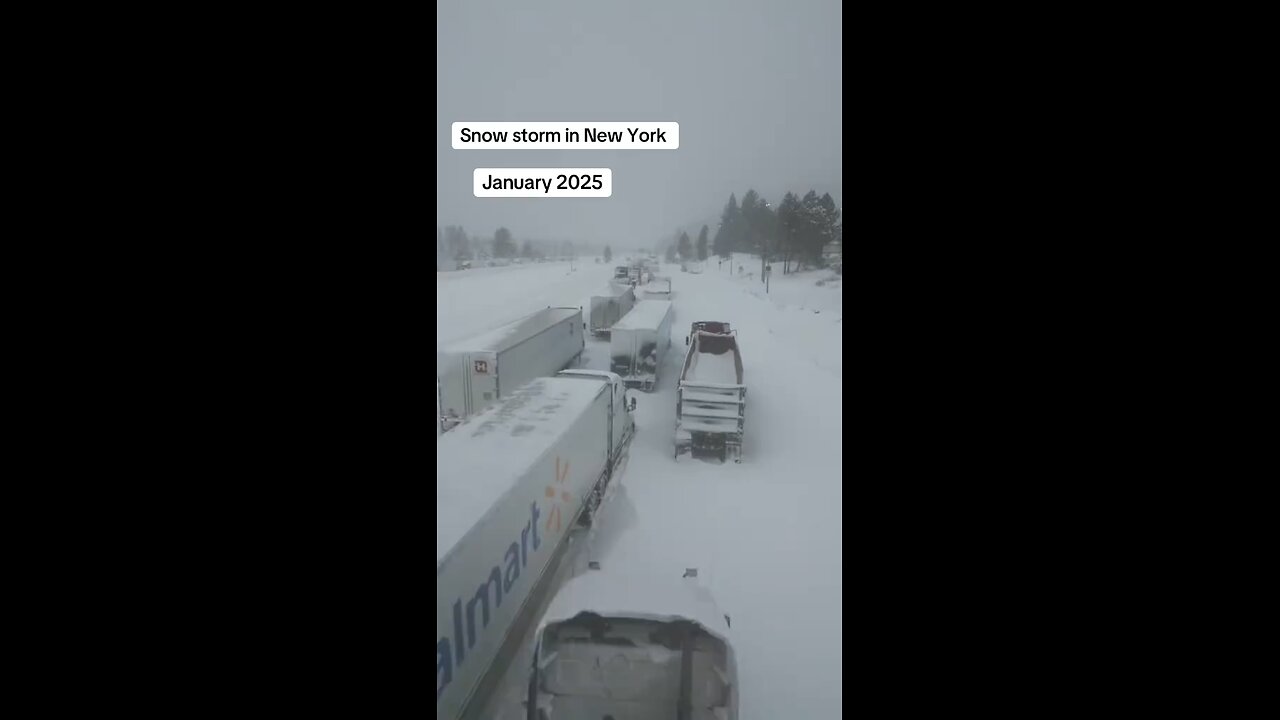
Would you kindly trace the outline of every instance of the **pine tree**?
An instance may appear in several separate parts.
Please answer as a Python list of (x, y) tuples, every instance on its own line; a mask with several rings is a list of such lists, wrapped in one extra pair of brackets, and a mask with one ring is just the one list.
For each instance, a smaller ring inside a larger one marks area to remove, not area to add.
[(610, 262), (612, 258), (612, 254), (611, 247), (606, 245), (604, 252), (604, 260), (606, 263)]
[(524, 258), (532, 258), (534, 255), (532, 244), (530, 240), (526, 239), (523, 243), (521, 251), (521, 256)]
[(794, 193), (788, 192), (779, 206), (777, 214), (778, 226), (778, 248), (784, 260), (783, 275), (790, 271), (790, 262), (795, 259), (799, 248), (798, 240), (800, 229), (800, 202)]
[(681, 231), (678, 242), (677, 252), (682, 260), (687, 260), (693, 257), (694, 253), (691, 241), (687, 232)]
[(797, 214), (796, 233), (797, 255), (801, 261), (801, 266), (808, 265), (816, 268), (821, 262), (822, 250), (828, 236), (827, 212), (815, 191), (811, 190), (801, 200)]
[(723, 258), (728, 258), (736, 243), (734, 235), (739, 226), (739, 217), (740, 211), (736, 199), (736, 194), (732, 194), (722, 213), (721, 220), (713, 242), (713, 250), (715, 254)]
[(495, 233), (493, 244), (493, 254), (495, 258), (508, 258), (515, 257), (517, 250), (516, 245), (509, 230), (504, 227), (500, 227)]
[(704, 224), (700, 230), (696, 244), (696, 250), (698, 261), (705, 261), (708, 256), (708, 234), (709, 230), (708, 226)]
[(445, 245), (449, 256), (456, 261), (469, 260), (473, 259), (474, 255), (471, 249), (469, 240), (464, 230), (461, 226), (447, 226), (445, 229)]
[(677, 260), (677, 253), (676, 246), (674, 243), (668, 245), (665, 252), (665, 258), (667, 263), (675, 263)]
[(758, 241), (756, 235), (758, 229), (756, 221), (757, 207), (760, 202), (759, 194), (751, 188), (744, 196), (740, 208), (739, 217), (740, 230), (735, 233), (735, 244), (734, 249), (744, 252), (752, 252), (757, 250)]

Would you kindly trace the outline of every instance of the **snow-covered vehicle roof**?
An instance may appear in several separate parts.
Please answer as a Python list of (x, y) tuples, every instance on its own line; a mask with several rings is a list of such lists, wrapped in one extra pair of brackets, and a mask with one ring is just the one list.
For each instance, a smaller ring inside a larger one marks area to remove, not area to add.
[(453, 343), (442, 350), (447, 353), (457, 353), (483, 351), (500, 352), (575, 315), (581, 315), (581, 308), (545, 308), (525, 317), (476, 336)]
[(628, 292), (634, 292), (630, 285), (622, 285), (610, 282), (604, 291), (593, 297), (609, 298), (625, 296)]
[(628, 573), (592, 570), (571, 580), (561, 588), (546, 610), (537, 630), (539, 637), (546, 626), (571, 620), (585, 611), (609, 618), (627, 618), (665, 622), (691, 620), (731, 647), (730, 625), (708, 591), (693, 578), (683, 578), (677, 570), (669, 576), (637, 578)]
[(637, 303), (634, 308), (613, 326), (613, 330), (646, 329), (656, 329), (670, 310), (672, 303), (664, 300), (646, 299)]

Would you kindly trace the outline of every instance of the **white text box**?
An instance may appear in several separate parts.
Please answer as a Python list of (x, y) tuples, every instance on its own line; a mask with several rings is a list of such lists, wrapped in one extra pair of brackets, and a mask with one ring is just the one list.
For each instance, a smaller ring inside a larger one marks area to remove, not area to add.
[(475, 197), (612, 197), (612, 171), (608, 168), (476, 168), (473, 175), (473, 188)]
[(571, 122), (567, 123), (547, 122), (454, 122), (452, 126), (452, 148), (457, 149), (637, 149), (670, 150), (679, 149), (679, 122)]

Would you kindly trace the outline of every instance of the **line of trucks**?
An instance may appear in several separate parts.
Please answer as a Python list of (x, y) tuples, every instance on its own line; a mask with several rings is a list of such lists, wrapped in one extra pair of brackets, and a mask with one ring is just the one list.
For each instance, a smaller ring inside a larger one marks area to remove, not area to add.
[[(737, 719), (737, 673), (728, 617), (719, 611), (692, 569), (639, 583), (632, 574), (601, 570), (598, 563), (558, 588), (556, 578), (578, 534), (591, 526), (619, 480), (635, 432), (633, 387), (652, 391), (669, 344), (674, 314), (670, 300), (635, 300), (634, 288), (615, 286), (593, 301), (585, 323), (580, 308), (548, 308), (482, 336), (447, 347), (437, 384), (441, 429), (437, 451), (437, 718), (476, 718), (532, 629), (534, 647), (524, 711), (529, 720), (580, 718)], [(693, 322), (677, 388), (675, 454), (740, 459), (746, 392), (736, 334), (725, 322)], [(610, 372), (568, 368), (582, 356), (585, 330), (610, 339)]]

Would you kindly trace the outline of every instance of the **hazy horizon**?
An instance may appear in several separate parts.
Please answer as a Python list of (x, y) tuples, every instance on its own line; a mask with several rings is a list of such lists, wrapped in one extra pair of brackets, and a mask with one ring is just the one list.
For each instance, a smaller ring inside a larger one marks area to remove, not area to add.
[[(841, 4), (832, 0), (799, 0), (790, 4), (753, 0), (685, 2), (607, 3), (571, 0), (518, 3), (496, 0), (443, 0), (437, 4), (437, 226), (461, 225), (471, 237), (491, 237), (498, 227), (507, 227), (517, 239), (536, 238), (615, 249), (654, 248), (677, 230), (708, 224), (713, 236), (721, 208), (732, 192), (739, 199), (751, 188), (776, 206), (786, 191), (829, 193), (842, 208)], [(451, 123), (456, 122), (587, 121), (680, 122), (679, 150), (453, 150), (450, 141)], [(472, 171), (478, 167), (607, 167), (613, 170), (612, 198), (477, 198), (472, 195)]]

